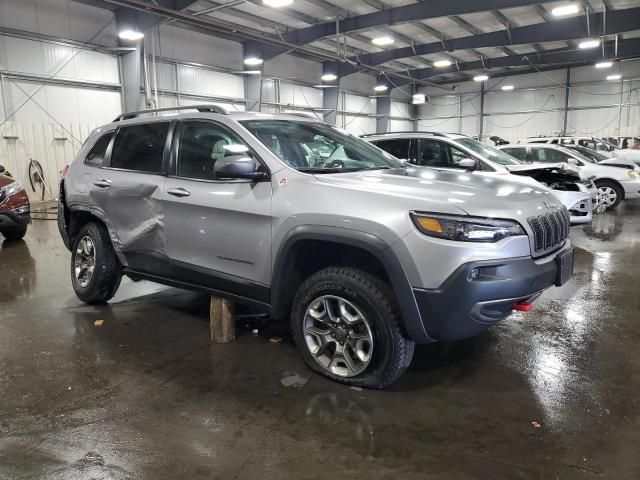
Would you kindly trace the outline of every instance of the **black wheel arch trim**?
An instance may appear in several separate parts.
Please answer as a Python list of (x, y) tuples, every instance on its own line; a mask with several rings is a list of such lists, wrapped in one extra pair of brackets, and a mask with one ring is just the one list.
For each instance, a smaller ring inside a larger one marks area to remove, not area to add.
[(381, 263), (390, 281), (402, 313), (402, 326), (411, 340), (420, 343), (429, 343), (434, 341), (427, 333), (408, 277), (400, 261), (387, 243), (375, 235), (361, 231), (337, 227), (316, 225), (301, 225), (291, 229), (286, 235), (281, 243), (274, 262), (271, 286), (271, 301), (274, 317), (283, 318), (289, 314), (289, 309), (286, 300), (285, 282), (282, 280), (292, 273), (294, 258), (289, 254), (298, 242), (308, 240), (315, 240), (347, 245), (365, 250), (375, 256)]

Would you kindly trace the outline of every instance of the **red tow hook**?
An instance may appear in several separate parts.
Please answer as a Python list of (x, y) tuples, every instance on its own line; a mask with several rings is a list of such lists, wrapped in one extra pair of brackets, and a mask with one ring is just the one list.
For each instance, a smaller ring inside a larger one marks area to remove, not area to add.
[(513, 307), (514, 310), (524, 312), (529, 312), (533, 310), (534, 304), (530, 302), (525, 301), (521, 301), (514, 304)]

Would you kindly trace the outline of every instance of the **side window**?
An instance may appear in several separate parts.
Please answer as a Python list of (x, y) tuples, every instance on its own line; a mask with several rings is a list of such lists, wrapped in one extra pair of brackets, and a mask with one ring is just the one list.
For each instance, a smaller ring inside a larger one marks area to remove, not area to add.
[(387, 140), (379, 141), (375, 142), (375, 145), (390, 154), (399, 159), (404, 160), (409, 160), (409, 148), (410, 140), (406, 139), (394, 139), (392, 140)]
[[(553, 144), (557, 144), (559, 143), (558, 139), (554, 139), (549, 143)], [(541, 143), (545, 143), (543, 142), (538, 142)], [(563, 142), (564, 144), (564, 139)]]
[(538, 148), (533, 150), (534, 156), (534, 161), (549, 163), (560, 163), (567, 162), (570, 157), (563, 152), (557, 150), (551, 149), (542, 148)]
[(521, 161), (525, 162), (527, 159), (527, 155), (526, 148), (505, 148), (501, 150)]
[(101, 137), (94, 145), (86, 156), (85, 161), (86, 164), (92, 166), (102, 166), (106, 157), (106, 152), (110, 142), (113, 137), (114, 132), (109, 132)]
[(112, 152), (110, 166), (116, 168), (154, 173), (162, 172), (163, 154), (170, 123), (166, 123), (154, 123), (124, 127), (118, 130)]
[(227, 129), (214, 123), (193, 121), (182, 122), (180, 130), (175, 174), (180, 177), (207, 180), (216, 180), (216, 176), (214, 171), (215, 163), (222, 158), (241, 154), (250, 155), (249, 148)]
[(457, 148), (447, 144), (449, 157), (450, 166), (455, 168), (459, 168), (459, 162), (464, 159), (474, 159), (470, 155)]
[(444, 146), (441, 142), (433, 140), (426, 140), (422, 139), (420, 142), (417, 161), (416, 164), (423, 166), (444, 168), (450, 166)]

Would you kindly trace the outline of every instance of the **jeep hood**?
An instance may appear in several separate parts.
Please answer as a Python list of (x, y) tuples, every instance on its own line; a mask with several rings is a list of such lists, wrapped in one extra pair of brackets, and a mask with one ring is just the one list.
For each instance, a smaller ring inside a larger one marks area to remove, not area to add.
[[(406, 198), (407, 209), (448, 213), (465, 213), (469, 215), (502, 218), (525, 219), (540, 212), (544, 207), (543, 201), (548, 204), (559, 204), (557, 198), (545, 187), (532, 181), (528, 178), (519, 178), (514, 175), (484, 174), (480, 172), (472, 173), (411, 167), (394, 169), (315, 175), (319, 182), (350, 189)], [(384, 198), (372, 198), (372, 203), (379, 202), (383, 205)]]

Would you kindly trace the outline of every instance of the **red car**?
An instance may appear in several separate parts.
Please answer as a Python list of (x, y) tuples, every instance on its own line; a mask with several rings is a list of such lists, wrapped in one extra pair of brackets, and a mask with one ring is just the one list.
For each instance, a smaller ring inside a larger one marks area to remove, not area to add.
[(7, 240), (17, 240), (23, 238), (27, 230), (27, 225), (31, 222), (30, 211), (30, 203), (25, 190), (21, 184), (10, 176), (0, 173), (0, 232)]

